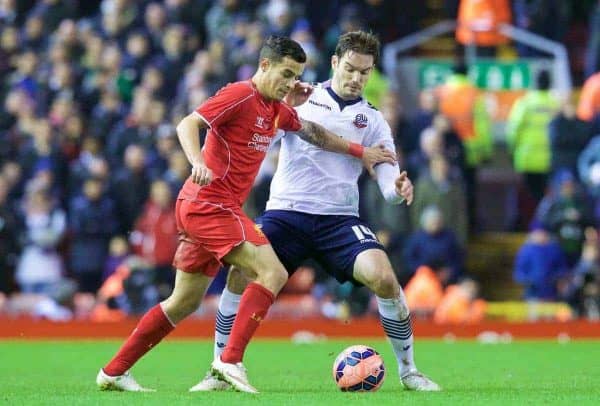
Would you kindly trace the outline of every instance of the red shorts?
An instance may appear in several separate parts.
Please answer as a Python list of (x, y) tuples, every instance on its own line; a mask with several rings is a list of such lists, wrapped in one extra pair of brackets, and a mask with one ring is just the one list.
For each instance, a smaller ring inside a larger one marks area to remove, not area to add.
[(222, 264), (222, 259), (235, 247), (246, 241), (259, 245), (269, 244), (268, 240), (257, 225), (245, 215), (239, 206), (200, 201), (179, 199), (176, 204), (176, 218), (179, 235), (179, 243), (173, 262), (174, 268), (191, 273), (201, 272), (208, 276), (215, 276)]

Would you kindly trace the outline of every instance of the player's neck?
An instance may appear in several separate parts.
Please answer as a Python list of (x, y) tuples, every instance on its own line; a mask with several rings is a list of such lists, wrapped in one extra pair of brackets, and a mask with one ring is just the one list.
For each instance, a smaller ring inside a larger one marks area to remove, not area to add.
[(266, 95), (266, 91), (264, 89), (263, 82), (261, 77), (259, 73), (257, 71), (251, 79), (251, 82), (254, 87), (258, 92), (265, 100), (269, 101), (273, 100), (268, 96)]
[(345, 102), (353, 102), (362, 98), (362, 94), (356, 97), (352, 96), (354, 97), (343, 96), (342, 93), (336, 84), (332, 81), (330, 88), (335, 94), (339, 100), (341, 100)]

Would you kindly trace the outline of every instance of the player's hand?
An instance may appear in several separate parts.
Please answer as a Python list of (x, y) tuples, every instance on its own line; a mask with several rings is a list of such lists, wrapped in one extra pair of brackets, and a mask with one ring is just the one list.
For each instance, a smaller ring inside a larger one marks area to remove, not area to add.
[(293, 107), (298, 106), (306, 102), (312, 93), (314, 89), (309, 83), (305, 82), (296, 81), (293, 89), (288, 93), (284, 99), (284, 102)]
[(374, 166), (380, 163), (389, 163), (393, 165), (397, 163), (396, 159), (396, 155), (391, 151), (387, 150), (382, 144), (380, 144), (374, 147), (368, 147), (364, 148), (362, 159), (363, 165), (371, 176), (375, 179), (376, 175), (374, 170)]
[(412, 204), (413, 198), (413, 186), (411, 180), (409, 179), (406, 171), (402, 171), (398, 177), (395, 182), (395, 190), (398, 195), (404, 198), (408, 205)]
[(193, 182), (202, 186), (208, 185), (212, 180), (212, 172), (204, 163), (198, 161), (193, 164), (191, 173), (191, 177)]

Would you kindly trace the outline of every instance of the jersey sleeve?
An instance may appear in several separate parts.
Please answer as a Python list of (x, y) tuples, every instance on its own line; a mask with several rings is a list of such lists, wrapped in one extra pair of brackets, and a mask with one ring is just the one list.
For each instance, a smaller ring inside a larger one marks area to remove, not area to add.
[(210, 127), (222, 125), (238, 115), (245, 103), (253, 97), (253, 89), (249, 86), (243, 83), (234, 83), (221, 88), (218, 92), (203, 103), (195, 110)]
[(277, 127), (285, 131), (297, 131), (301, 129), (302, 125), (295, 109), (283, 102), (281, 102), (280, 105), (278, 122)]
[[(377, 177), (377, 181), (380, 191), (387, 202), (391, 204), (398, 204), (402, 203), (404, 199), (400, 196), (396, 194), (395, 187), (395, 181), (401, 172), (398, 164), (394, 165), (387, 163), (382, 163), (375, 166), (375, 170)], [(381, 144), (387, 149), (396, 153), (394, 142), (390, 127), (379, 113), (377, 123), (372, 132), (366, 139), (366, 147), (373, 147)]]

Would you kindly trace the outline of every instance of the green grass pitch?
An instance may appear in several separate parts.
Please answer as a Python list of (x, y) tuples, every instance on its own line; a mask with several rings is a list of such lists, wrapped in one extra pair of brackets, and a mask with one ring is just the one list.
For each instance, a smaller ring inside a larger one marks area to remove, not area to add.
[[(246, 404), (285, 405), (345, 405), (349, 404), (382, 405), (422, 404), (428, 405), (509, 404), (545, 405), (550, 404), (600, 404), (600, 341), (576, 341), (560, 344), (555, 341), (520, 341), (509, 344), (481, 344), (471, 341), (446, 342), (421, 340), (416, 343), (416, 361), (421, 370), (436, 380), (445, 390), (439, 393), (414, 393), (401, 390), (394, 356), (388, 344), (383, 340), (358, 338), (353, 340), (329, 341), (312, 344), (293, 344), (287, 341), (256, 340), (250, 345), (245, 361), (251, 381), (262, 393), (255, 395), (229, 392), (213, 393), (187, 393), (188, 389), (204, 376), (212, 356), (212, 343), (205, 341), (166, 341), (158, 346), (133, 368), (134, 377), (144, 386), (156, 388), (159, 392), (149, 394), (101, 392), (96, 389), (94, 380), (99, 367), (110, 358), (119, 345), (118, 341), (0, 342), (0, 403), (10, 405), (46, 404), (51, 405), (76, 405), (80, 404), (159, 405), (191, 404), (236, 406)], [(380, 391), (373, 393), (343, 393), (338, 391), (331, 377), (332, 363), (339, 351), (351, 344), (364, 344), (372, 346), (382, 353), (387, 367), (387, 377)]]

